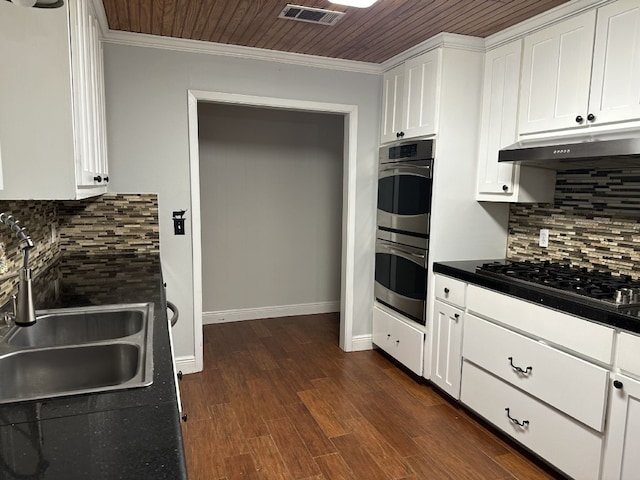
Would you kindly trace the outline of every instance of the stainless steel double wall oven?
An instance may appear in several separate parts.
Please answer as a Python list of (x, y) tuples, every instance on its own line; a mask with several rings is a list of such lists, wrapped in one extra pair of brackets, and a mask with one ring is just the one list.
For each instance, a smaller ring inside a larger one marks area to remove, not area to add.
[(410, 141), (403, 141), (383, 146), (380, 150), (379, 163), (375, 276), (375, 297), (379, 302), (424, 325), (426, 321), (427, 272), (432, 193), (432, 180), (435, 145), (433, 139), (417, 139)]

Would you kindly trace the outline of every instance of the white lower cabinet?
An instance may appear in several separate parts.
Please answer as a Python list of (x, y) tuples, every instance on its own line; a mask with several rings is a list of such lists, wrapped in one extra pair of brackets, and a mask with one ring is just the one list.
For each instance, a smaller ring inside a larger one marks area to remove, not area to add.
[(640, 382), (623, 375), (613, 375), (610, 399), (611, 404), (604, 461), (603, 480), (635, 480), (640, 476)]
[(603, 368), (544, 344), (469, 314), (465, 320), (465, 338), (463, 356), (503, 380), (536, 397), (598, 431), (603, 431), (604, 425), (609, 371)]
[(432, 325), (433, 331), (432, 364), (432, 372), (431, 381), (457, 400), (460, 392), (462, 335), (464, 311), (436, 300)]
[(425, 336), (424, 332), (393, 315), (393, 313), (383, 309), (376, 305), (373, 309), (372, 332), (373, 343), (418, 375), (422, 375)]
[(465, 360), (463, 365), (462, 378), (461, 401), (473, 410), (510, 436), (563, 472), (576, 479), (584, 480), (599, 479), (602, 445), (602, 435), (533, 397), (525, 393)]

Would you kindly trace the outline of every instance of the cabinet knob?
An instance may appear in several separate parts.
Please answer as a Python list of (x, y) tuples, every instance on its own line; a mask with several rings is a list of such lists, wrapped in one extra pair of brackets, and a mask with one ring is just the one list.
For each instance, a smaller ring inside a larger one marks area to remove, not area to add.
[(616, 379), (613, 383), (613, 386), (617, 389), (622, 389), (623, 387), (623, 383), (621, 381), (617, 380)]
[(590, 123), (591, 122), (595, 121), (596, 118), (594, 114), (590, 113), (589, 113), (587, 117), (587, 119)]
[(399, 345), (400, 341), (401, 340), (396, 340), (396, 344)]
[(387, 335), (388, 340), (391, 336), (391, 334), (387, 334)]
[(457, 321), (458, 320), (460, 316), (457, 312), (456, 314), (455, 312), (454, 317)]
[(181, 417), (181, 419), (183, 422), (187, 422), (188, 418), (187, 414), (183, 414)]
[(578, 115), (575, 119), (576, 123), (581, 124), (582, 124), (584, 120), (582, 116)]
[(399, 132), (397, 132), (396, 135), (397, 138), (401, 138), (404, 137), (405, 133), (401, 131)]
[(183, 376), (183, 372), (181, 370), (177, 372), (177, 378), (180, 380), (182, 380)]
[(507, 185), (503, 185), (502, 188), (503, 191), (506, 192), (509, 190), (509, 186)]
[(451, 293), (450, 292), (449, 288), (444, 287), (446, 288), (444, 288), (444, 293), (447, 294)]
[(99, 174), (92, 179), (96, 182), (101, 183), (103, 179), (102, 178)]
[(109, 181), (109, 176), (105, 176), (104, 179), (104, 181), (108, 183)]

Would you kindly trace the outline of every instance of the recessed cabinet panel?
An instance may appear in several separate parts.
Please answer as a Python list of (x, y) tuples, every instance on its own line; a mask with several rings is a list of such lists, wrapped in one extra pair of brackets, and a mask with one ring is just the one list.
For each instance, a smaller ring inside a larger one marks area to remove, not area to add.
[(401, 65), (385, 73), (383, 81), (383, 106), (381, 136), (382, 143), (398, 140), (397, 133), (401, 132), (404, 84), (404, 65)]
[(555, 171), (522, 167), (507, 163), (498, 163), (499, 150), (516, 142), (517, 136), (518, 105), (522, 41), (519, 40), (487, 52), (485, 59), (485, 68), (483, 84), (483, 96), (478, 163), (477, 200), (499, 202), (549, 202), (553, 200), (555, 185)]
[(592, 10), (578, 16), (544, 29), (525, 38), (524, 43), (522, 79), (520, 98), (519, 133), (522, 134), (556, 130), (582, 126), (587, 122), (588, 104), (596, 11)]
[(463, 311), (439, 301), (435, 301), (433, 325), (432, 370), (431, 381), (455, 399), (459, 399), (462, 359), (461, 355), (464, 315)]
[(417, 137), (436, 133), (436, 124), (441, 60), (441, 50), (437, 49), (410, 60), (405, 63), (406, 87), (407, 91), (405, 96), (404, 111), (405, 119), (403, 129), (406, 137)]
[(636, 480), (640, 471), (640, 383), (622, 375), (616, 375), (611, 382), (612, 386), (610, 399), (611, 407), (604, 460), (603, 479)]
[(590, 113), (595, 114), (595, 124), (633, 120), (640, 118), (640, 0), (620, 0), (599, 8), (593, 59), (593, 69), (590, 99)]

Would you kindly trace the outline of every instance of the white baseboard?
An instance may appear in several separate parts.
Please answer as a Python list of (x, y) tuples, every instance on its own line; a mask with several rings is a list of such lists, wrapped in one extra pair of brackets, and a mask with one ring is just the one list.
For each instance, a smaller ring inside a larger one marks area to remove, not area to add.
[(202, 313), (202, 322), (204, 325), (239, 321), (268, 318), (327, 313), (339, 312), (340, 308), (340, 301), (333, 302), (324, 302), (304, 304), (265, 307), (208, 312)]
[(193, 356), (176, 357), (175, 362), (176, 367), (176, 371), (182, 371), (183, 374), (196, 373), (198, 372), (196, 365), (196, 361), (195, 356), (191, 355)]
[(373, 347), (372, 341), (372, 337), (371, 333), (366, 335), (360, 335), (352, 337), (352, 351), (358, 351), (371, 350)]

